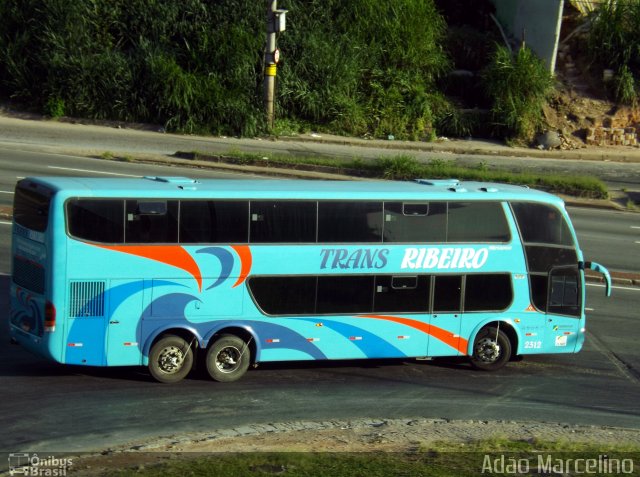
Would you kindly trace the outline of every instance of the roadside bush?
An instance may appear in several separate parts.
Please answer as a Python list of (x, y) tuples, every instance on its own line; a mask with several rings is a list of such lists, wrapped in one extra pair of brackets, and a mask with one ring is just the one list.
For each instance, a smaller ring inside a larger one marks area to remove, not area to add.
[(623, 65), (614, 78), (614, 92), (616, 100), (619, 103), (634, 106), (636, 106), (638, 102), (638, 96), (636, 86), (636, 81), (628, 67)]
[(613, 92), (617, 102), (636, 106), (638, 93), (635, 84), (640, 78), (640, 38), (637, 31), (640, 26), (640, 0), (627, 0), (623, 1), (605, 0), (599, 4), (592, 17), (588, 40), (588, 45), (593, 57), (595, 66), (600, 69), (612, 69), (617, 72), (614, 82)]
[(617, 70), (626, 65), (636, 77), (640, 71), (640, 39), (638, 35), (638, 29), (640, 25), (640, 0), (628, 0), (622, 1), (606, 0), (600, 2), (591, 19), (591, 26), (589, 30), (588, 44), (594, 60), (599, 67)]
[(6, 0), (0, 3), (0, 83), (11, 99), (49, 113), (49, 98), (55, 98), (65, 105), (65, 114), (92, 118), (163, 123), (171, 130), (251, 135), (257, 133), (261, 125), (259, 78), (264, 37), (263, 29), (264, 7), (256, 2), (223, 0), (214, 3), (201, 0), (169, 0), (161, 2), (148, 2), (144, 0), (80, 0), (69, 2), (62, 0)]
[(493, 104), (491, 108), (494, 124), (499, 131), (517, 141), (528, 142), (532, 140), (536, 132), (543, 126), (544, 118), (542, 109), (553, 86), (552, 77), (543, 63), (529, 48), (522, 47), (513, 55), (505, 46), (497, 46), (490, 63), (484, 71), (482, 76), (484, 86)]

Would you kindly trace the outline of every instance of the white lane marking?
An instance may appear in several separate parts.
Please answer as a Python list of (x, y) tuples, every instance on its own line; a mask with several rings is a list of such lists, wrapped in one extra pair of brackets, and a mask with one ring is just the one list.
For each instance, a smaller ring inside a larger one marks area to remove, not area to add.
[[(629, 287), (615, 286), (610, 287), (613, 289), (627, 290), (636, 291), (640, 291), (640, 287)], [(590, 286), (604, 288), (605, 286), (606, 285), (588, 283), (585, 285)]]
[(591, 308), (585, 307), (585, 311), (596, 311), (592, 308)]
[(0, 224), (3, 225), (12, 225), (12, 222), (6, 221), (0, 221)]
[(83, 172), (95, 174), (99, 174), (119, 176), (129, 177), (133, 177), (138, 178), (142, 176), (138, 175), (135, 175), (109, 172), (90, 170), (83, 169), (71, 168), (56, 166), (48, 166), (48, 168), (53, 169), (70, 171), (77, 172)]
[(0, 189), (0, 193), (9, 194), (14, 194), (14, 192), (12, 191), (1, 191)]
[(630, 226), (631, 229), (640, 229), (640, 226)]

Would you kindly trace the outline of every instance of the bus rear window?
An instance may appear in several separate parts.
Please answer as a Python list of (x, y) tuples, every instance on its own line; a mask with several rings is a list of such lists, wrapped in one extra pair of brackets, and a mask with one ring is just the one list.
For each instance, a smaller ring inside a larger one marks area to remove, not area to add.
[(34, 231), (43, 232), (47, 229), (48, 223), (50, 202), (52, 194), (48, 189), (43, 189), (36, 184), (30, 182), (25, 184), (21, 182), (16, 187), (14, 199), (14, 210), (13, 214), (15, 223)]

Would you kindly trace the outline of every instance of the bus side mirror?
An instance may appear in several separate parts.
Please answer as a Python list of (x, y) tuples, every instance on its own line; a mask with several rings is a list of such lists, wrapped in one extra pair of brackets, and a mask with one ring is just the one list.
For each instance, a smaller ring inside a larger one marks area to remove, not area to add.
[(598, 263), (594, 262), (585, 262), (583, 268), (592, 270), (602, 274), (604, 278), (605, 282), (605, 295), (610, 298), (611, 295), (611, 279), (609, 271), (605, 267)]

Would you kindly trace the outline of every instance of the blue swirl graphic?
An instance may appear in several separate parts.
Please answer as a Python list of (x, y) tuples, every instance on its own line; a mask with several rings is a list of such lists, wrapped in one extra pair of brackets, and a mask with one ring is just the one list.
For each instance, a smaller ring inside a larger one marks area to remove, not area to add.
[(219, 259), (221, 266), (221, 271), (217, 280), (205, 290), (209, 290), (221, 284), (230, 276), (234, 263), (234, 257), (232, 253), (225, 249), (220, 247), (208, 247), (197, 251), (196, 253), (203, 253), (212, 255)]

